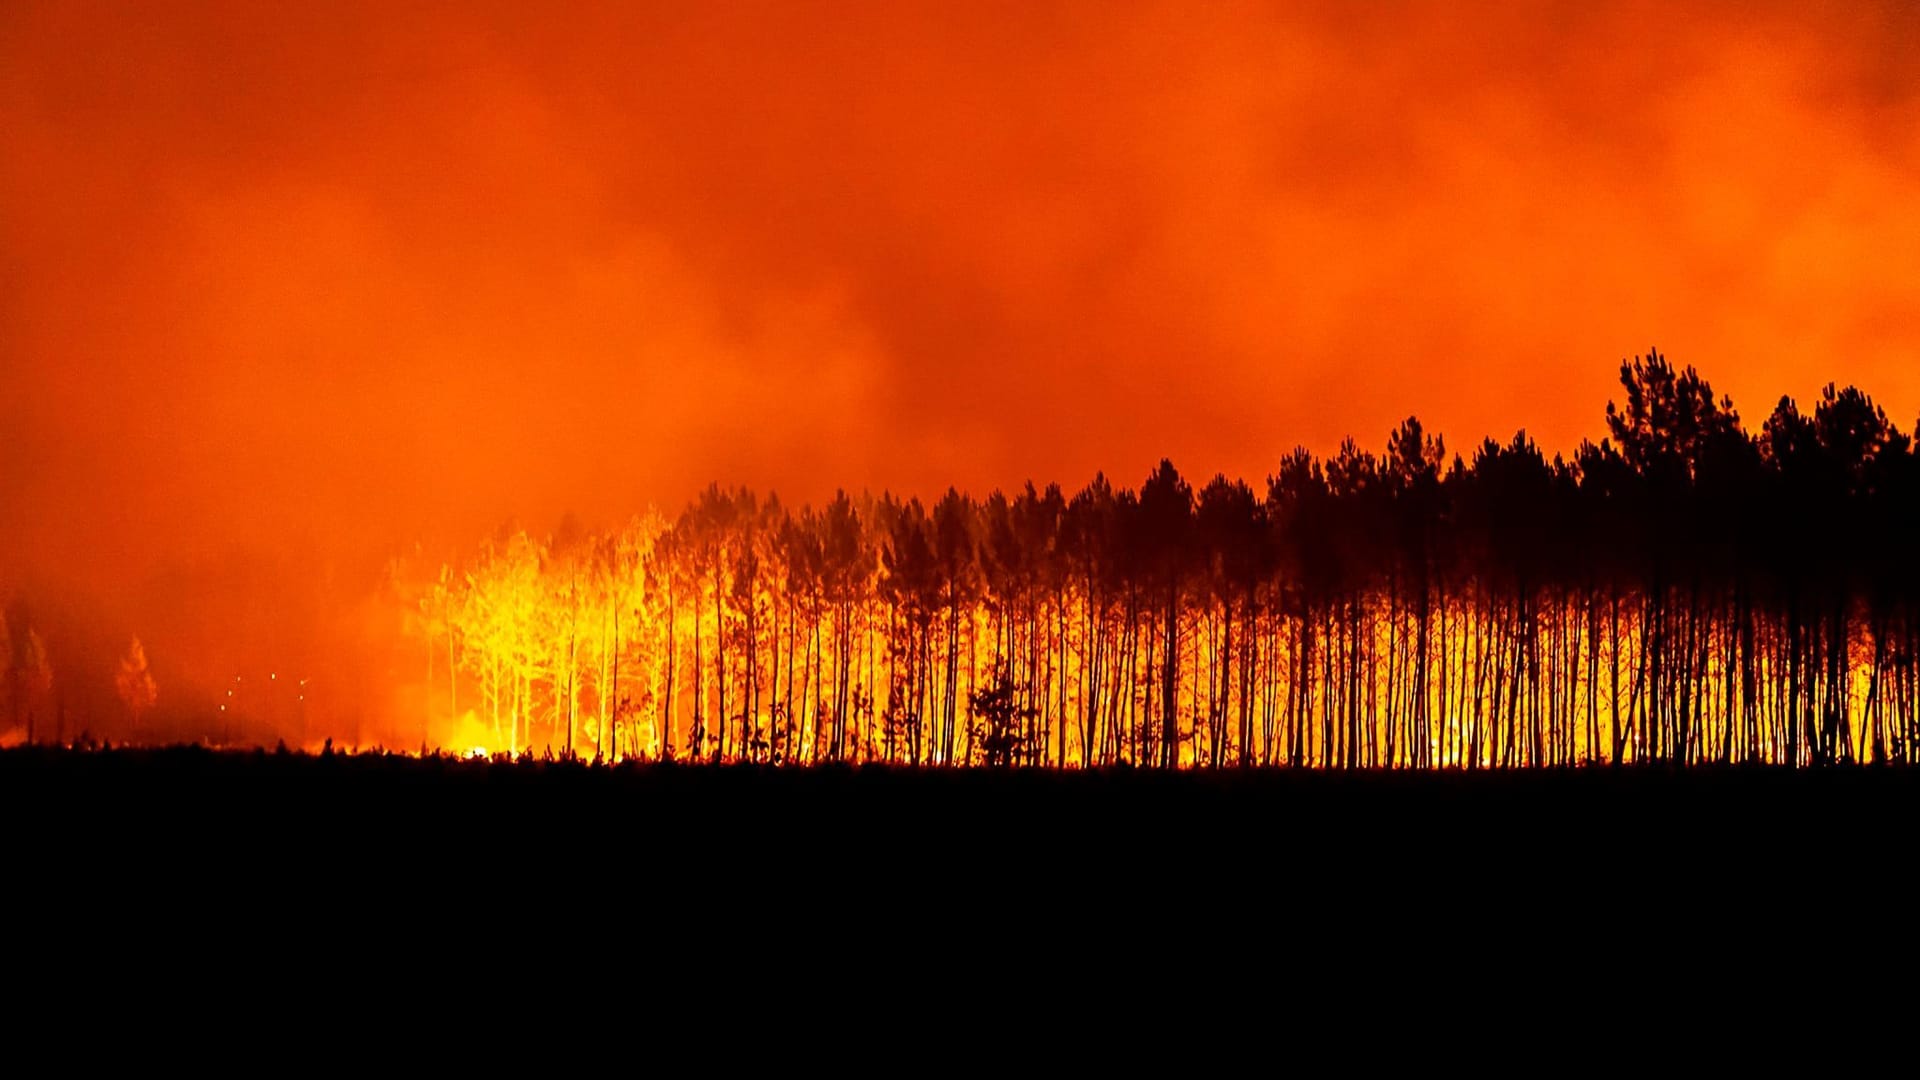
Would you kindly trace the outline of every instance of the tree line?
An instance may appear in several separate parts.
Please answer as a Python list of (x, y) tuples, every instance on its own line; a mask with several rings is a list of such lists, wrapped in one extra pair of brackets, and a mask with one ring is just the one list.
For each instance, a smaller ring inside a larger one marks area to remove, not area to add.
[[(69, 726), (65, 687), (57, 681), (49, 650), (39, 630), (17, 610), (10, 614), (0, 612), (0, 747), (15, 743), (64, 745), (77, 734), (83, 741), (92, 739), (87, 731), (74, 732)], [(114, 687), (123, 708), (126, 736), (137, 739), (143, 735), (139, 721), (157, 700), (158, 688), (148, 667), (144, 648), (137, 636), (131, 638), (127, 653), (118, 659), (112, 672)], [(10, 626), (23, 626), (25, 633), (15, 635)]]
[(1787, 397), (1754, 429), (1699, 375), (1654, 352), (1620, 365), (1621, 399), (1606, 405), (1607, 438), (1550, 458), (1523, 432), (1455, 455), (1411, 417), (1376, 452), (1348, 439), (1330, 459), (1293, 449), (1260, 489), (1219, 474), (1197, 489), (1165, 460), (1134, 490), (1099, 477), (1071, 495), (1055, 484), (975, 499), (952, 489), (935, 501), (841, 492), (819, 509), (712, 485), (673, 519), (651, 512), (606, 533), (501, 531), (461, 565), (396, 560), (392, 580), (427, 679), (421, 742), (435, 742), (458, 716), (488, 732), (490, 749), (645, 759), (1177, 767), (1481, 768), (1637, 762), (1810, 764), (1914, 760), (1920, 727), (1920, 583), (1913, 551), (1920, 521), (1920, 455), (1865, 393), (1828, 386), (1808, 413)]

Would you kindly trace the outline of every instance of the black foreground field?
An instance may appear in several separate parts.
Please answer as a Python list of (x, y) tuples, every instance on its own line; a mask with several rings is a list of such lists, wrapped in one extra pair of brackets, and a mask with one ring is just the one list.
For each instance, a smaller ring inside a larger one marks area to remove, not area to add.
[(359, 1009), (396, 1022), (467, 1011), (504, 987), (674, 987), (702, 1002), (776, 986), (785, 1001), (818, 1003), (853, 993), (867, 1010), (924, 1010), (927, 992), (1040, 1000), (1177, 993), (1258, 1002), (1280, 993), (1370, 1015), (1425, 1013), (1492, 986), (1562, 1035), (1574, 1002), (1627, 987), (1662, 1009), (1691, 1010), (1804, 987), (1863, 987), (1910, 938), (1920, 770), (1885, 768), (1689, 770), (1621, 769), (1452, 773), (915, 771), (906, 769), (617, 766), (175, 749), (90, 752), (22, 749), (0, 752), (0, 862), (10, 874), (0, 906), (23, 970), (77, 1000), (127, 976), (163, 997), (176, 972), (246, 972), (237, 989), (334, 1000), (343, 986), (379, 1002)]
[(171, 749), (80, 752), (31, 748), (0, 752), (0, 814), (15, 836), (13, 861), (34, 860), (45, 880), (117, 879), (159, 893), (217, 889), (226, 881), (351, 893), (366, 888), (562, 890), (567, 882), (672, 904), (750, 886), (760, 894), (912, 904), (918, 892), (1016, 895), (1054, 890), (1112, 897), (1215, 889), (1242, 899), (1374, 897), (1423, 903), (1522, 890), (1529, 903), (1581, 902), (1604, 895), (1666, 903), (1683, 887), (1725, 898), (1730, 913), (1803, 890), (1825, 893), (1837, 918), (1854, 902), (1835, 890), (1899, 880), (1910, 872), (1920, 818), (1920, 771), (1896, 768), (1594, 769), (1427, 773), (1250, 771), (953, 771), (872, 767), (628, 766)]

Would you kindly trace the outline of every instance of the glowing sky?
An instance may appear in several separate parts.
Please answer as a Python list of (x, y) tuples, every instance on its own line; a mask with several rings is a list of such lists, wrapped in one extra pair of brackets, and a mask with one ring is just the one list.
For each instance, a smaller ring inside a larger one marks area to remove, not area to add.
[(1701, 368), (1754, 419), (1780, 394), (1857, 381), (1907, 426), (1920, 408), (1920, 9), (1905, 5), (1482, 4), (437, 4), (6, 3), (0, 20), (0, 554), (11, 568), (136, 579), (214, 551), (280, 545), (369, 548), (436, 534), (464, 540), (510, 515), (546, 528), (566, 509), (601, 522), (654, 502), (673, 507), (712, 478), (816, 500), (839, 485), (927, 493), (1111, 473), (1133, 484), (1165, 453), (1191, 474), (1260, 477), (1295, 442), (1326, 452), (1350, 432), (1372, 446), (1411, 412), (1460, 447), (1525, 426), (1552, 450), (1598, 434), (1619, 359), (1652, 345)]

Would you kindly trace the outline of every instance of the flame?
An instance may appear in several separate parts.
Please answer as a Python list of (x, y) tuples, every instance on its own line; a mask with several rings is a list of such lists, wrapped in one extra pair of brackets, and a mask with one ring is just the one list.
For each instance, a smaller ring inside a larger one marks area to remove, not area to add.
[[(978, 586), (949, 605), (940, 586), (915, 599), (895, 586), (910, 571), (884, 542), (854, 535), (839, 567), (774, 523), (754, 518), (750, 501), (724, 528), (671, 527), (655, 514), (565, 549), (521, 533), (485, 546), (463, 573), (437, 572), (409, 603), (413, 644), (433, 663), (428, 702), (433, 743), (473, 757), (573, 755), (610, 761), (669, 757), (794, 763), (839, 760), (977, 764), (989, 751), (975, 696), (1008, 673), (1020, 760), (1068, 767), (1164, 761), (1163, 619), (1145, 608), (1128, 617), (1119, 599), (1062, 582), (1013, 596)], [(1532, 648), (1561, 658), (1544, 666), (1540, 703), (1475, 699), (1515, 693), (1530, 661), (1514, 651), (1515, 617), (1459, 591), (1437, 595), (1426, 635), (1430, 669), (1422, 720), (1400, 672), (1411, 663), (1418, 631), (1405, 598), (1365, 597), (1346, 624), (1308, 625), (1270, 608), (1251, 616), (1196, 586), (1178, 612), (1174, 762), (1185, 765), (1249, 762), (1444, 767), (1556, 764), (1658, 758), (1675, 751), (1635, 725), (1630, 682), (1654, 646), (1644, 632), (1647, 597), (1629, 595), (1611, 619), (1573, 594), (1542, 598), (1530, 613)], [(1696, 672), (1702, 748), (1680, 752), (1706, 757), (1744, 718), (1725, 714), (1728, 688), (1744, 676), (1728, 659), (1729, 627), (1716, 624)], [(1847, 749), (1857, 761), (1890, 752), (1875, 741), (1866, 666), (1847, 667)], [(1733, 758), (1778, 761), (1811, 752), (1783, 746), (1777, 720), (1762, 718), (1768, 730), (1740, 743)], [(1303, 693), (1313, 695), (1291, 746), (1285, 723), (1297, 663), (1311, 670)], [(1758, 660), (1760, 680), (1781, 678), (1777, 652)], [(1854, 625), (1855, 656), (1871, 652), (1868, 626)], [(1616, 667), (1626, 673), (1617, 698), (1608, 678)], [(1323, 667), (1356, 673), (1326, 682)]]

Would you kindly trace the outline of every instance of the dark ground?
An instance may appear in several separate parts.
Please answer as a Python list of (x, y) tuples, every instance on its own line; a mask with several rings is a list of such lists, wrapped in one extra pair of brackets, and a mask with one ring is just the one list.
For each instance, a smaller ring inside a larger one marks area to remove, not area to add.
[[(1750, 996), (1856, 1007), (1889, 971), (1908, 979), (1887, 951), (1913, 939), (1920, 772), (1899, 769), (1611, 770), (1458, 774), (953, 772), (871, 768), (623, 767), (159, 750), (89, 752), (0, 751), (0, 824), (6, 833), (0, 910), (14, 958), (63, 987), (59, 1001), (154, 1000), (213, 973), (244, 1000), (256, 985), (354, 1007), (337, 1022), (411, 1023), (418, 1009), (490, 1018), (505, 995), (517, 1025), (537, 1024), (547, 1002), (686, 985), (685, 1001), (753, 1003), (771, 985), (793, 1021), (924, 1012), (928, 987), (991, 1011), (996, 1000), (1055, 1001), (1067, 985), (1119, 1035), (1135, 1023), (1102, 993), (1145, 1001), (1195, 1024), (1221, 1001), (1257, 1006), (1272, 992), (1311, 998), (1355, 1021), (1470, 1005), (1490, 985), (1549, 1036), (1575, 1015), (1589, 1034), (1631, 1012), (1642, 1027)], [(1474, 1022), (1510, 1026), (1513, 1014), (1480, 1009)]]
[(0, 818), (19, 840), (14, 854), (107, 877), (149, 870), (186, 892), (224, 878), (352, 892), (363, 877), (393, 886), (456, 887), (502, 872), (604, 878), (632, 896), (663, 889), (680, 903), (711, 887), (846, 894), (861, 905), (924, 886), (943, 892), (1086, 891), (1101, 897), (1216, 887), (1242, 903), (1384, 889), (1408, 903), (1518, 886), (1544, 903), (1688, 887), (1716, 892), (1792, 886), (1815, 874), (1835, 884), (1904, 873), (1920, 847), (1920, 772), (1902, 769), (1624, 769), (1459, 773), (941, 771), (880, 768), (649, 767), (205, 751), (181, 749), (93, 752), (23, 749), (0, 752)]

